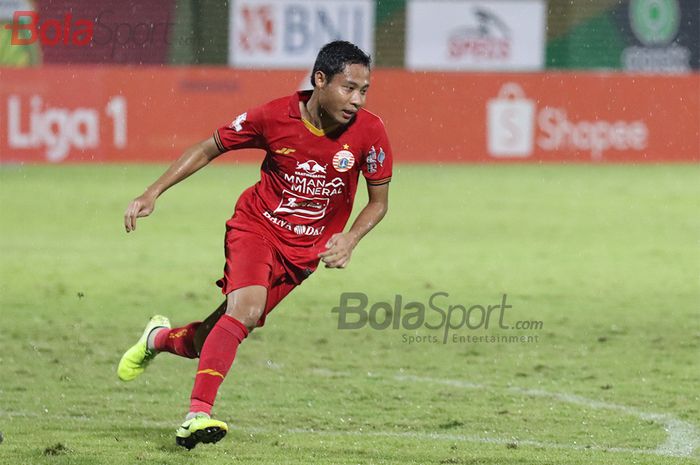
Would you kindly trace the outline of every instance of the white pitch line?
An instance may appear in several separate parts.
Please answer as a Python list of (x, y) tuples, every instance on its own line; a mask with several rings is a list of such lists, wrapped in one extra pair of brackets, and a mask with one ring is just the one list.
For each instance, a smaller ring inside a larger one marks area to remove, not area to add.
[(615, 410), (647, 421), (652, 421), (663, 426), (667, 434), (667, 440), (656, 448), (655, 452), (659, 455), (678, 456), (691, 456), (696, 448), (700, 447), (700, 435), (695, 425), (678, 419), (668, 414), (651, 413), (627, 406), (589, 399), (578, 395), (550, 392), (534, 389), (510, 388), (511, 392), (519, 392), (531, 396), (552, 398), (563, 402), (580, 405), (595, 409)]
[[(261, 427), (247, 427), (229, 424), (229, 429), (246, 434), (266, 434), (273, 435), (288, 434), (292, 435), (301, 434), (320, 436), (343, 436), (374, 437), (461, 442), (503, 445), (529, 446), (542, 448), (566, 450), (594, 451), (628, 453), (652, 455), (669, 455), (660, 453), (655, 449), (646, 449), (611, 447), (606, 447), (591, 445), (574, 445), (528, 440), (480, 437), (482, 436), (426, 432), (366, 431), (334, 430), (320, 430), (295, 428), (283, 429), (277, 429)], [(91, 424), (96, 418), (85, 416), (77, 417), (66, 415), (27, 413), (4, 411), (0, 414), (12, 417), (41, 417), (45, 420), (58, 421), (70, 421)], [(147, 419), (142, 419), (138, 423), (144, 427), (171, 428), (174, 432), (176, 423), (172, 421)], [(115, 421), (114, 426), (133, 426), (134, 422)], [(456, 385), (451, 383), (439, 383), (441, 384)]]
[[(592, 445), (585, 446), (535, 441), (497, 438), (486, 438), (478, 436), (421, 432), (367, 431), (337, 431), (302, 429), (277, 430), (264, 428), (231, 426), (232, 429), (248, 433), (277, 434), (281, 432), (289, 434), (339, 435), (354, 436), (407, 438), (431, 440), (442, 440), (494, 444), (514, 444), (548, 448), (586, 451), (590, 450), (681, 457), (691, 457), (696, 449), (700, 448), (700, 433), (695, 425), (678, 419), (669, 414), (645, 412), (633, 407), (590, 399), (579, 395), (516, 387), (507, 387), (507, 391), (534, 397), (545, 397), (568, 403), (595, 409), (613, 410), (662, 425), (667, 434), (666, 441), (654, 449), (622, 448), (616, 447), (612, 448)], [(410, 375), (397, 375), (392, 378), (402, 382), (421, 382), (449, 386), (464, 389), (480, 389), (493, 386), (452, 379), (421, 377)], [(354, 373), (319, 369), (311, 369), (312, 374), (327, 377), (349, 377)], [(0, 416), (19, 417), (37, 417), (44, 416), (33, 412), (0, 411)], [(84, 416), (76, 417), (49, 414), (45, 417), (56, 419), (79, 420), (90, 422), (92, 418)], [(143, 425), (160, 426), (171, 426), (170, 422), (144, 420)], [(366, 374), (371, 377), (381, 375), (370, 373)]]
[[(686, 457), (692, 456), (695, 450), (700, 448), (700, 433), (695, 425), (678, 419), (669, 414), (664, 414), (645, 412), (635, 408), (622, 405), (595, 400), (572, 394), (552, 392), (536, 389), (528, 389), (516, 387), (510, 387), (505, 390), (534, 397), (545, 397), (557, 400), (561, 402), (569, 403), (595, 409), (615, 410), (644, 420), (651, 421), (662, 426), (667, 434), (667, 438), (665, 442), (654, 449), (610, 448), (566, 446), (570, 448), (581, 449), (594, 449), (627, 452), (650, 453), (663, 456)], [(458, 380), (444, 379), (403, 375), (397, 375), (393, 378), (398, 381), (421, 382), (451, 386), (466, 389), (480, 389), (488, 386)], [(520, 442), (526, 444), (525, 440)]]
[[(554, 449), (590, 451), (615, 452), (658, 455), (655, 449), (620, 448), (589, 445), (584, 446), (526, 440), (495, 438), (489, 438), (472, 435), (467, 435), (421, 432), (370, 431), (360, 431), (297, 429), (288, 429), (283, 432), (289, 434), (308, 434), (328, 436), (389, 437), (389, 438), (450, 441), (503, 445), (513, 444), (517, 446), (529, 446)], [(229, 428), (250, 433), (273, 434), (280, 431), (261, 428), (243, 428), (230, 426)]]
[[(651, 449), (615, 448), (609, 448), (597, 446), (582, 446), (526, 440), (481, 437), (474, 435), (468, 435), (422, 432), (369, 431), (295, 429), (278, 429), (259, 427), (247, 427), (229, 424), (229, 429), (246, 434), (267, 434), (274, 435), (287, 434), (291, 435), (304, 434), (319, 436), (342, 436), (375, 437), (424, 440), (478, 443), (486, 444), (528, 446), (553, 449), (570, 450), (614, 452), (655, 455), (659, 455), (656, 450)], [(9, 412), (5, 411), (0, 413), (12, 417), (42, 417), (46, 420), (59, 421), (77, 421), (89, 424), (93, 422), (94, 418), (85, 416), (75, 417), (67, 415), (57, 415), (53, 414), (45, 415), (31, 413)], [(138, 421), (144, 427), (171, 428), (174, 432), (176, 424), (172, 421), (147, 419)], [(123, 422), (115, 421), (114, 426), (133, 426), (133, 422)]]

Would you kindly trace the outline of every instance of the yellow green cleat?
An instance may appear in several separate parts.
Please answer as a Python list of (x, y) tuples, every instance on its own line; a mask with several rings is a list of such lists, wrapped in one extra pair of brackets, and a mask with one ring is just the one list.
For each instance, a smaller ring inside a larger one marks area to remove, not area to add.
[(171, 328), (169, 319), (160, 315), (156, 315), (151, 318), (138, 342), (125, 352), (120, 361), (117, 369), (117, 373), (120, 379), (124, 381), (131, 381), (140, 375), (151, 361), (157, 355), (156, 351), (148, 349), (147, 344), (148, 337), (151, 331), (159, 327)]
[(227, 434), (228, 430), (227, 424), (221, 421), (211, 419), (208, 415), (201, 413), (183, 423), (176, 432), (176, 444), (189, 450), (193, 449), (198, 443), (215, 443), (222, 439)]

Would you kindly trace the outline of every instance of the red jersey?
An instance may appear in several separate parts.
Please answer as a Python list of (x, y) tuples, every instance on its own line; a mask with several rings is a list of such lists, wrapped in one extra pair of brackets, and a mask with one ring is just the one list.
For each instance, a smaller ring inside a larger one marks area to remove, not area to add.
[(259, 147), (267, 152), (261, 167), (261, 180), (242, 193), (236, 205), (234, 215), (227, 223), (227, 227), (260, 234), (273, 245), (291, 265), (290, 271), (296, 276), (307, 275), (317, 267), (319, 260), (317, 255), (325, 249), (325, 245), (332, 235), (343, 231), (351, 213), (360, 171), (369, 185), (380, 185), (390, 182), (392, 173), (392, 153), (383, 123), (379, 117), (362, 108), (348, 124), (326, 135), (302, 118), (298, 103), (308, 101), (312, 91), (305, 91), (275, 100), (239, 115), (230, 125), (220, 128), (213, 134), (220, 151)]

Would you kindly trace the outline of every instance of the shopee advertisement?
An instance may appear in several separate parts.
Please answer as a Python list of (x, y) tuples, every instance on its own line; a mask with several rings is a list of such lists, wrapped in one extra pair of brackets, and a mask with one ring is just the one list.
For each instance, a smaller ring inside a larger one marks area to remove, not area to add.
[(410, 73), (405, 71), (381, 70), (374, 74), (368, 106), (384, 118), (391, 139), (396, 159), (401, 161), (444, 162), (561, 162), (592, 163), (700, 162), (700, 74), (682, 75), (643, 75), (584, 72), (505, 74)]
[(534, 116), (535, 102), (525, 97), (520, 86), (514, 83), (506, 83), (501, 88), (497, 97), (489, 100), (487, 104), (488, 152), (495, 157), (526, 157), (532, 154), (534, 129)]
[[(680, 75), (645, 75), (578, 73), (476, 74), (424, 73), (382, 69), (373, 71), (367, 109), (381, 116), (391, 138), (397, 162), (477, 163), (501, 162), (562, 162), (591, 163), (700, 162), (700, 74)], [(119, 162), (166, 162), (174, 160), (186, 147), (211, 135), (216, 129), (250, 108), (297, 90), (307, 80), (307, 71), (261, 71), (212, 68), (51, 66), (29, 69), (0, 69), (0, 163)], [(262, 152), (249, 150), (221, 156), (224, 161), (261, 161)]]
[[(533, 155), (536, 149), (550, 152), (568, 148), (575, 151), (588, 151), (593, 161), (602, 161), (605, 152), (643, 151), (649, 146), (649, 128), (644, 119), (606, 121), (600, 117), (590, 121), (585, 120), (573, 121), (568, 117), (568, 105), (544, 106), (537, 110), (534, 101), (525, 97), (520, 86), (514, 82), (507, 82), (502, 86), (498, 97), (490, 100), (488, 106), (487, 132), (488, 136), (488, 153), (494, 157), (528, 157)], [(514, 98), (508, 98), (508, 90), (515, 90)], [(534, 138), (535, 129), (538, 129), (538, 137)]]

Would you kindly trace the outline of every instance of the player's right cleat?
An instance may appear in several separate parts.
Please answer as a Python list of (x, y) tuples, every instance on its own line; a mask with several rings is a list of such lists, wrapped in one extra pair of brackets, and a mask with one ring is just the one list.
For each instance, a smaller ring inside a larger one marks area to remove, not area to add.
[(151, 331), (159, 327), (171, 328), (169, 319), (160, 315), (156, 315), (151, 318), (139, 340), (130, 348), (125, 352), (120, 361), (117, 370), (119, 378), (124, 381), (131, 381), (140, 375), (157, 354), (158, 352), (148, 349), (147, 344), (148, 337)]
[(198, 443), (215, 443), (221, 440), (227, 434), (228, 430), (227, 424), (221, 421), (211, 419), (207, 414), (197, 414), (194, 418), (187, 420), (180, 426), (176, 432), (176, 444), (189, 450), (193, 449)]

